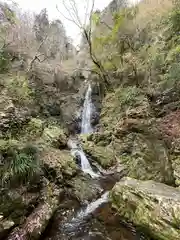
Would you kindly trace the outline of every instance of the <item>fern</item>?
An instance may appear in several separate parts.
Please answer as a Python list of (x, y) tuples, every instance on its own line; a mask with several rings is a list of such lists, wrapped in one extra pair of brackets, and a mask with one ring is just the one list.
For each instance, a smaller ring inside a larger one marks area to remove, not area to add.
[(19, 150), (9, 149), (6, 154), (6, 161), (4, 166), (2, 167), (0, 172), (2, 180), (2, 184), (11, 184), (13, 181), (18, 182), (26, 182), (32, 179), (32, 178), (40, 169), (40, 165), (37, 159), (36, 151), (35, 148), (30, 146), (23, 149), (24, 150)]

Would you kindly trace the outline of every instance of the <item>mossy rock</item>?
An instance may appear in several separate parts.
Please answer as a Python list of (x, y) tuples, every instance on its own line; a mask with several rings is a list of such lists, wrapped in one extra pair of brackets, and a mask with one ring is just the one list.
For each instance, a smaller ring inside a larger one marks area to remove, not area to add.
[(4, 140), (5, 139), (0, 139), (0, 153), (2, 153), (8, 151), (10, 149), (20, 149), (21, 147), (21, 143), (18, 141), (14, 139)]
[(142, 180), (153, 180), (171, 185), (174, 185), (174, 181), (173, 171), (169, 154), (166, 146), (163, 141), (159, 140), (154, 136), (151, 136), (138, 133), (134, 133), (132, 132), (118, 139), (116, 139), (111, 143), (112, 147), (116, 153), (120, 160), (120, 163), (126, 167), (128, 176), (134, 178)]
[(110, 199), (114, 207), (121, 216), (123, 218), (131, 222), (138, 227), (143, 231), (147, 232), (153, 239), (166, 240), (180, 240), (180, 228), (179, 230), (180, 215), (179, 211), (180, 207), (180, 192), (179, 190), (161, 183), (158, 183), (154, 181), (145, 181), (145, 182), (134, 179), (129, 178), (125, 178), (115, 185), (110, 194)]
[(27, 214), (29, 210), (27, 209), (30, 207), (32, 208), (35, 203), (36, 205), (39, 194), (39, 193), (30, 192), (29, 193), (25, 187), (20, 187), (17, 189), (15, 189), (1, 190), (0, 195), (0, 200), (1, 198), (0, 205), (0, 215), (2, 214), (4, 219), (11, 219), (14, 223), (15, 224), (19, 224), (23, 222), (26, 217), (26, 213)]
[(105, 146), (109, 145), (112, 139), (112, 132), (106, 131), (102, 132), (98, 132), (87, 135), (83, 136), (85, 137), (82, 136), (82, 139), (94, 142), (97, 146)]
[(108, 168), (112, 166), (116, 163), (116, 155), (112, 148), (108, 146), (105, 147), (103, 146), (96, 145), (94, 142), (90, 141), (86, 140), (88, 141), (83, 141), (82, 144), (83, 149), (87, 155), (88, 154), (94, 161), (97, 161), (104, 169)]
[(68, 189), (70, 195), (72, 195), (72, 197), (77, 199), (79, 202), (84, 203), (87, 201), (92, 201), (93, 199), (97, 199), (97, 196), (100, 195), (100, 194), (102, 190), (98, 185), (96, 181), (89, 181), (89, 178), (83, 176), (79, 176), (75, 178), (68, 182), (68, 185), (72, 187), (69, 191)]
[(32, 141), (37, 139), (40, 138), (43, 132), (45, 123), (40, 119), (36, 118), (32, 118), (27, 124), (28, 125), (25, 125), (18, 135), (18, 138), (23, 139), (25, 141)]
[(67, 146), (67, 142), (68, 140), (67, 136), (64, 131), (64, 130), (59, 127), (55, 126), (49, 126), (49, 127), (44, 129), (42, 137), (43, 140), (50, 145), (54, 146), (52, 147), (61, 148), (65, 148)]
[(70, 178), (75, 175), (78, 168), (69, 151), (65, 150), (60, 150), (53, 148), (48, 148), (42, 152), (41, 156), (40, 156), (42, 160), (44, 165), (44, 169), (46, 173), (51, 178), (56, 181), (60, 183), (64, 178)]
[(126, 117), (141, 118), (146, 118), (150, 116), (151, 115), (150, 106), (148, 100), (142, 92), (141, 90), (135, 87), (128, 87), (126, 88), (119, 88), (113, 93), (111, 93), (107, 94), (107, 95), (103, 101), (101, 114), (100, 119), (100, 123), (103, 128), (110, 131), (116, 127), (116, 125), (119, 121), (121, 119), (126, 116)]

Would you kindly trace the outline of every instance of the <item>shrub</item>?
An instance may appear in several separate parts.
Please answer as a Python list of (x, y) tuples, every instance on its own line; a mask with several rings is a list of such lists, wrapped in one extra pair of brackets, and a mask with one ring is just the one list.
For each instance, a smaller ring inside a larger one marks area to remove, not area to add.
[(40, 165), (37, 158), (37, 148), (31, 145), (27, 146), (22, 149), (20, 149), (20, 147), (15, 146), (11, 146), (10, 142), (7, 141), (7, 142), (1, 153), (4, 158), (4, 162), (0, 168), (0, 173), (3, 185), (15, 183), (24, 183), (31, 180), (34, 175), (40, 170)]
[(180, 31), (180, 7), (178, 8), (173, 10), (171, 14), (170, 15), (170, 21), (172, 25), (172, 28), (175, 33), (179, 33)]
[(10, 63), (10, 54), (3, 48), (1, 48), (0, 51), (0, 73), (2, 73), (8, 70)]
[(137, 101), (138, 97), (141, 93), (140, 89), (139, 89), (136, 87), (126, 87), (128, 88), (119, 89), (115, 94), (118, 100), (119, 100), (119, 104), (122, 106), (126, 105), (130, 106), (134, 106), (132, 105), (136, 104), (136, 99)]
[(163, 89), (168, 88), (174, 87), (177, 83), (178, 85), (180, 81), (180, 63), (172, 63), (169, 67), (169, 69), (168, 69), (166, 74), (163, 77), (162, 81), (160, 85)]
[(6, 83), (7, 87), (8, 90), (13, 99), (13, 100), (22, 105), (31, 103), (33, 97), (33, 93), (30, 87), (29, 88), (28, 79), (26, 77), (19, 75), (15, 75), (17, 76), (12, 76), (12, 78), (8, 79), (8, 82)]

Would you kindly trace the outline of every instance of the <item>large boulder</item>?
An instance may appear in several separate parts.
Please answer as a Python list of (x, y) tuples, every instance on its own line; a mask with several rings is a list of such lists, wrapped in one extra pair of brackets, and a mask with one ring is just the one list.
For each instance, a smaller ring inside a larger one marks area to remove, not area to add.
[[(113, 164), (114, 166), (117, 161), (116, 157), (116, 153), (114, 152), (112, 147), (106, 146), (107, 143), (108, 143), (108, 139), (106, 139), (105, 135), (96, 133), (89, 136), (83, 135), (81, 137), (81, 141), (83, 149), (85, 152), (87, 154), (95, 161), (100, 164), (103, 168), (107, 168), (112, 166)], [(109, 135), (108, 137), (110, 137)], [(103, 146), (104, 144), (105, 146)]]
[(68, 138), (67, 140), (67, 136), (64, 131), (64, 130), (57, 126), (50, 126), (46, 128), (45, 128), (42, 135), (43, 140), (50, 145), (54, 146), (55, 147), (61, 148), (65, 148), (67, 144)]
[(138, 226), (143, 230), (148, 231), (150, 235), (156, 239), (163, 240), (180, 240), (180, 228), (179, 230), (180, 214), (179, 210), (180, 208), (180, 191), (172, 187), (159, 183), (152, 181), (145, 181), (145, 182), (134, 179), (129, 178), (125, 178), (115, 185), (110, 194), (110, 198), (114, 207), (122, 217)]
[(113, 149), (107, 146), (107, 147), (98, 146), (96, 145), (92, 142), (88, 142), (85, 144), (83, 144), (83, 148), (86, 153), (94, 160), (98, 162), (103, 168), (108, 168), (114, 165), (115, 165), (117, 159), (116, 158), (116, 154), (113, 150)]
[(167, 146), (163, 140), (162, 141), (161, 135), (153, 122), (149, 121), (140, 120), (132, 119), (126, 119), (123, 121), (119, 122), (115, 131), (113, 140), (110, 145), (114, 150), (116, 152), (116, 156), (120, 159), (120, 163), (125, 165), (127, 169), (128, 176), (134, 178), (141, 180), (154, 180), (158, 182), (166, 183), (170, 185), (174, 184), (173, 168), (172, 167), (170, 155)]
[(60, 151), (60, 150), (53, 148), (48, 148), (42, 152), (41, 157), (44, 167), (46, 174), (54, 180), (59, 183), (60, 183), (63, 181), (64, 177), (69, 178), (70, 178), (75, 175), (77, 170), (77, 166), (72, 156), (71, 156), (69, 151), (65, 150)]
[(22, 224), (28, 214), (30, 209), (34, 209), (32, 208), (37, 204), (39, 196), (39, 191), (32, 191), (32, 188), (31, 190), (21, 186), (21, 187), (6, 190), (6, 189), (2, 190), (1, 188), (0, 197), (1, 201), (0, 202), (0, 237), (4, 235), (11, 227), (15, 225)]
[(72, 188), (68, 188), (67, 190), (70, 195), (81, 203), (91, 202), (94, 198), (95, 199), (101, 194), (102, 190), (100, 186), (98, 184), (96, 180), (93, 180), (89, 177), (81, 175), (78, 175), (78, 177), (71, 179), (73, 180), (68, 181), (68, 186)]

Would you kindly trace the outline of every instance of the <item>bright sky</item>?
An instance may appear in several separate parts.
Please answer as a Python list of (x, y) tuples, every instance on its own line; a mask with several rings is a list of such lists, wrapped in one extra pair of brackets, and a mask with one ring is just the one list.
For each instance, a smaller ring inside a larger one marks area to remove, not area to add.
[[(58, 8), (64, 15), (68, 16), (68, 14), (65, 8), (63, 7), (62, 0), (14, 0), (13, 2), (16, 2), (22, 9), (32, 11), (38, 13), (44, 8), (47, 8), (49, 16), (49, 19), (53, 20), (54, 19), (61, 19), (66, 29), (67, 35), (71, 37), (73, 40), (76, 45), (78, 43), (80, 38), (79, 33), (79, 29), (71, 22), (70, 22), (62, 17), (60, 13), (57, 11), (56, 7), (58, 4)], [(112, 0), (95, 0), (95, 9), (103, 10)], [(84, 0), (76, 0), (77, 4), (79, 1), (78, 7), (78, 11), (80, 15), (81, 20), (83, 21), (85, 11), (84, 9), (83, 2), (87, 2)], [(6, 2), (12, 2), (11, 0), (3, 0)], [(136, 0), (132, 0), (130, 1), (134, 1)]]

